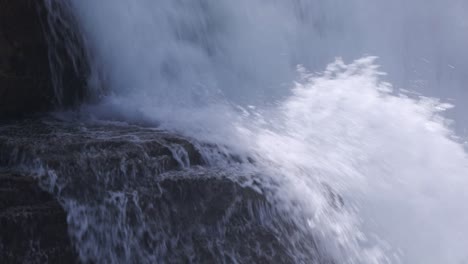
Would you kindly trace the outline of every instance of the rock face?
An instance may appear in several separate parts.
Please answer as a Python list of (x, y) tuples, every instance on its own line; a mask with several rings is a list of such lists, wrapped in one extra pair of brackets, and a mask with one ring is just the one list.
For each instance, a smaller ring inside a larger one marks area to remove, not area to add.
[[(48, 37), (52, 30), (49, 26), (45, 0), (0, 0), (0, 119), (10, 119), (48, 111), (58, 107), (68, 107), (83, 98), (85, 75), (81, 65), (72, 63), (73, 55), (67, 53), (65, 43), (72, 41), (63, 31), (56, 33), (54, 41)], [(36, 181), (31, 177), (12, 173), (7, 166), (0, 166), (0, 263), (75, 263), (78, 259), (68, 236), (66, 214), (62, 207), (52, 195), (40, 189)], [(53, 88), (58, 79), (67, 90), (59, 93)], [(59, 61), (61, 70), (52, 72), (52, 66)], [(56, 30), (60, 31), (60, 24), (57, 24)]]
[[(0, 215), (5, 215), (0, 227), (0, 259), (8, 259), (10, 263), (41, 257), (49, 262), (68, 263), (76, 260), (67, 239), (71, 239), (75, 251), (82, 263), (313, 263), (330, 264), (334, 263), (322, 248), (307, 227), (306, 219), (292, 220), (287, 212), (276, 207), (275, 201), (268, 198), (268, 190), (263, 190), (261, 182), (253, 175), (244, 175), (244, 170), (236, 170), (242, 161), (225, 157), (231, 166), (225, 167), (209, 166), (205, 159), (206, 155), (215, 155), (216, 148), (177, 134), (151, 128), (119, 123), (99, 122), (82, 123), (43, 118), (0, 123), (0, 168), (21, 173), (28, 171), (34, 175), (44, 189), (59, 199), (64, 211), (49, 195), (38, 190), (31, 179), (13, 177), (11, 173), (0, 179)], [(29, 239), (40, 242), (28, 244)]]
[(33, 1), (20, 0), (16, 1), (0, 0), (0, 117), (11, 117), (20, 115), (24, 113), (29, 113), (37, 111), (45, 111), (50, 109), (53, 99), (53, 95), (49, 68), (47, 44), (43, 32), (41, 15)]
[[(175, 134), (150, 128), (112, 122), (83, 123), (72, 118), (66, 122), (44, 118), (8, 120), (48, 111), (60, 107), (72, 107), (87, 97), (85, 85), (87, 74), (86, 57), (80, 48), (80, 37), (69, 31), (73, 19), (53, 4), (58, 0), (0, 0), (0, 263), (130, 263), (334, 263), (329, 257), (322, 253), (312, 234), (301, 229), (306, 223), (291, 221), (286, 213), (280, 210), (255, 188), (241, 185), (242, 175), (232, 175), (243, 171), (220, 171), (216, 166), (209, 167), (200, 149), (227, 160), (235, 167), (242, 161), (223, 155), (214, 148)], [(339, 205), (343, 203), (332, 194), (331, 199)], [(48, 16), (47, 10), (53, 12), (54, 16)]]
[[(55, 48), (49, 43), (48, 34), (50, 30), (46, 8), (43, 0), (0, 0), (0, 119), (13, 118), (50, 110), (58, 106), (69, 106), (83, 97), (85, 72), (80, 65), (74, 67), (72, 55), (67, 53), (63, 43), (55, 43)], [(53, 75), (50, 66), (58, 60), (52, 61), (54, 57), (59, 57), (62, 71)], [(54, 88), (54, 80), (64, 78), (61, 83), (66, 90), (59, 93)], [(62, 42), (66, 39), (62, 33)], [(63, 76), (53, 76), (58, 74)]]
[(3, 263), (77, 263), (77, 256), (72, 247), (67, 231), (66, 214), (58, 202), (49, 194), (39, 189), (36, 182), (30, 177), (18, 175), (6, 172), (0, 172), (0, 258)]

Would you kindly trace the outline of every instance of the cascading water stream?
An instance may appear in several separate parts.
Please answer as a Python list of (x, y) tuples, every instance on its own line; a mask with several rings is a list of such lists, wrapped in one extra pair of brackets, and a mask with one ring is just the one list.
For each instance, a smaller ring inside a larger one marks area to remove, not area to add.
[[(83, 106), (81, 112), (93, 119), (107, 119), (147, 124), (190, 137), (196, 145), (208, 167), (233, 180), (254, 188), (258, 184), (265, 197), (296, 231), (285, 236), (290, 261), (300, 263), (328, 261), (328, 257), (317, 257), (312, 251), (318, 250), (338, 263), (463, 263), (468, 260), (468, 207), (465, 202), (468, 194), (468, 160), (461, 144), (442, 115), (449, 106), (435, 99), (419, 97), (400, 88), (446, 98), (454, 97), (459, 131), (466, 125), (460, 98), (464, 98), (468, 55), (463, 49), (468, 45), (468, 23), (463, 13), (468, 7), (463, 0), (389, 1), (249, 0), (230, 1), (218, 0), (179, 1), (169, 0), (67, 0), (62, 6), (74, 14), (90, 56), (92, 73), (88, 84), (95, 92), (105, 94), (100, 103)], [(93, 201), (65, 200), (69, 216), (76, 229), (72, 230), (83, 259), (116, 262), (155, 262), (170, 251), (166, 248), (139, 252), (139, 236), (148, 231), (155, 241), (163, 225), (151, 224), (151, 217), (139, 215), (136, 223), (142, 226), (141, 233), (133, 231), (120, 213), (93, 207)], [(264, 219), (278, 216), (266, 209), (261, 222), (274, 227), (280, 237), (289, 232), (277, 228), (278, 222)], [(105, 204), (128, 204), (136, 195), (126, 196), (116, 192)], [(114, 225), (103, 225), (108, 213), (120, 221)], [(355, 61), (349, 65), (338, 60), (331, 64), (336, 56)], [(390, 75), (385, 77), (375, 65), (378, 61)], [(227, 253), (233, 262), (242, 261), (236, 253)], [(381, 57), (377, 62), (371, 57), (359, 58), (367, 53)], [(171, 147), (176, 158), (181, 152), (180, 148)], [(182, 167), (188, 167), (187, 159), (178, 159)], [(239, 162), (234, 165), (229, 157), (235, 157)], [(312, 236), (317, 240), (302, 243)], [(197, 250), (186, 249), (188, 256)], [(103, 181), (109, 180), (98, 170)]]

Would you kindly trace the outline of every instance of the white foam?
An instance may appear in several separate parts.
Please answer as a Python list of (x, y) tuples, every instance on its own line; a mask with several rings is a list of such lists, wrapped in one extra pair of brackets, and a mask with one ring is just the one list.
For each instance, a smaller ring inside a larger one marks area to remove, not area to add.
[[(231, 151), (256, 158), (257, 169), (282, 187), (274, 190), (277, 201), (295, 217), (308, 217), (310, 227), (327, 239), (328, 249), (341, 258), (341, 263), (460, 263), (466, 259), (468, 210), (466, 203), (468, 183), (466, 155), (461, 145), (452, 140), (453, 135), (439, 112), (448, 107), (435, 99), (400, 97), (384, 79), (392, 80), (410, 90), (424, 90), (430, 94), (449, 96), (463, 94), (464, 72), (468, 68), (465, 48), (468, 37), (459, 30), (467, 26), (462, 10), (467, 6), (461, 1), (370, 1), (282, 1), (248, 0), (230, 1), (70, 0), (93, 57), (93, 85), (108, 92), (101, 104), (87, 109), (97, 115), (120, 116), (125, 119), (143, 118), (157, 121), (161, 127), (181, 132), (197, 139), (227, 147)], [(382, 77), (370, 57), (346, 65), (340, 61), (330, 64), (324, 74), (309, 75), (305, 70), (296, 71), (296, 65), (301, 64), (311, 71), (317, 71), (336, 56), (355, 59), (366, 53), (377, 54), (391, 77)], [(346, 210), (339, 212), (331, 209), (323, 190), (324, 183), (345, 197)], [(290, 90), (293, 80), (299, 80), (294, 89)]]

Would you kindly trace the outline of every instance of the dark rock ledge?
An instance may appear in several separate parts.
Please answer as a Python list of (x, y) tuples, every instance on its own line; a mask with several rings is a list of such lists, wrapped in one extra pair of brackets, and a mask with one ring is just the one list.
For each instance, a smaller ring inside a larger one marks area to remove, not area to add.
[(58, 202), (49, 194), (41, 190), (34, 179), (28, 176), (14, 174), (5, 171), (0, 173), (0, 257), (1, 263), (77, 263), (77, 256), (73, 249), (67, 230), (66, 214)]
[[(69, 38), (65, 32), (59, 32), (53, 46), (48, 36), (51, 29), (48, 22), (49, 17), (44, 4), (46, 0), (0, 0), (0, 120), (7, 119), (13, 119), (43, 113), (57, 108), (70, 106), (84, 90), (85, 76), (79, 76), (71, 62), (72, 58), (65, 50), (65, 42), (76, 41)], [(56, 199), (51, 195), (41, 190), (36, 181), (32, 177), (25, 175), (18, 175), (8, 170), (8, 166), (1, 165), (0, 170), (0, 263), (73, 263), (77, 261), (77, 256), (73, 249), (68, 235), (66, 214)], [(62, 79), (62, 85), (67, 87), (67, 91), (58, 96), (54, 87), (54, 77)], [(53, 60), (62, 62), (60, 72), (52, 71)], [(60, 25), (56, 26), (60, 30)]]

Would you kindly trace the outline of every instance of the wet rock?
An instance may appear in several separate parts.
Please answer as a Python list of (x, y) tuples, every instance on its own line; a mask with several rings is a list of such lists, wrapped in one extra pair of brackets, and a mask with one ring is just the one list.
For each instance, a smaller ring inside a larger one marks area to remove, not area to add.
[[(69, 54), (65, 48), (72, 35), (63, 34), (54, 34), (55, 38), (50, 38), (51, 29), (48, 22), (49, 17), (43, 0), (0, 0), (0, 119), (13, 118), (43, 112), (59, 107), (71, 106), (74, 102), (83, 99), (86, 75), (84, 64), (75, 60), (75, 55)], [(59, 67), (54, 67), (54, 73), (51, 67), (60, 63)], [(56, 28), (60, 28), (61, 23), (57, 22)], [(58, 93), (57, 89), (64, 89)]]
[(2, 263), (77, 263), (77, 256), (72, 247), (70, 239), (68, 235), (67, 226), (66, 215), (63, 209), (53, 196), (41, 190), (38, 186), (35, 180), (31, 177), (21, 175), (17, 175), (7, 172), (0, 172), (0, 258)]
[[(161, 258), (164, 263), (229, 263), (233, 262), (244, 263), (292, 263), (324, 260), (318, 263), (331, 263), (317, 255), (316, 245), (307, 236), (295, 231), (293, 224), (288, 222), (286, 216), (281, 214), (272, 204), (268, 202), (265, 196), (248, 187), (242, 187), (237, 183), (225, 178), (203, 178), (189, 177), (185, 174), (183, 178), (162, 180), (158, 185), (161, 192), (153, 196), (141, 192), (138, 207), (143, 211), (144, 219), (137, 224), (145, 224), (145, 231), (149, 237), (160, 236), (162, 240), (149, 239), (143, 236), (145, 242), (140, 250), (148, 252), (160, 247), (159, 243), (163, 242), (165, 251)], [(301, 256), (301, 250), (295, 251), (295, 247), (307, 247), (307, 253)], [(131, 219), (133, 209), (129, 206), (127, 210)]]
[[(236, 157), (232, 157), (232, 168), (212, 166), (205, 164), (202, 153), (216, 146), (203, 146), (200, 142), (166, 131), (126, 124), (103, 122), (89, 123), (67, 122), (49, 118), (37, 120), (25, 120), (0, 123), (0, 167), (19, 172), (30, 171), (47, 193), (38, 190), (31, 178), (15, 178), (9, 176), (0, 181), (1, 190), (14, 190), (0, 192), (0, 210), (8, 215), (17, 215), (16, 211), (28, 209), (20, 220), (5, 222), (8, 229), (0, 239), (12, 249), (1, 253), (13, 260), (37, 252), (35, 245), (47, 245), (40, 249), (56, 259), (68, 257), (73, 262), (73, 252), (54, 256), (55, 240), (67, 246), (59, 252), (71, 252), (63, 236), (68, 231), (74, 248), (82, 263), (310, 263), (335, 264), (308, 227), (307, 219), (294, 218), (271, 198), (271, 191), (263, 187), (258, 178), (236, 167), (242, 165)], [(330, 205), (340, 207), (340, 198), (332, 196), (331, 190), (326, 189), (330, 194)], [(43, 242), (31, 244), (22, 243), (27, 238)], [(64, 210), (54, 201), (48, 193), (59, 199)]]
[(41, 15), (37, 8), (35, 1), (19, 0), (15, 1), (1, 0), (0, 3), (0, 117), (11, 117), (26, 113), (45, 111), (49, 109), (53, 99), (52, 86), (50, 82), (50, 78), (47, 43), (43, 32)]

